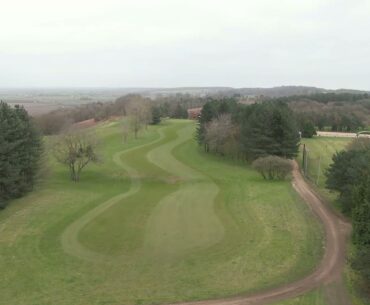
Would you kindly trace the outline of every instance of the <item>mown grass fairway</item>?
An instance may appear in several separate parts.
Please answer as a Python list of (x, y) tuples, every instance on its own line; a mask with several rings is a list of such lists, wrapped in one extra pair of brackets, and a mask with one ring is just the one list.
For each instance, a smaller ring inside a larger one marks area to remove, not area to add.
[(152, 127), (139, 138), (123, 145), (119, 125), (114, 123), (97, 126), (97, 132), (102, 140), (104, 164), (87, 168), (80, 183), (69, 182), (66, 169), (51, 162), (51, 174), (36, 191), (24, 198), (14, 202), (0, 214), (0, 267), (2, 278), (0, 285), (0, 304), (25, 305), (67, 305), (148, 304), (221, 297), (260, 290), (297, 279), (312, 270), (320, 258), (322, 250), (321, 226), (294, 192), (289, 182), (266, 182), (245, 164), (204, 153), (196, 144), (194, 138), (195, 123), (187, 121), (168, 121), (157, 127)]

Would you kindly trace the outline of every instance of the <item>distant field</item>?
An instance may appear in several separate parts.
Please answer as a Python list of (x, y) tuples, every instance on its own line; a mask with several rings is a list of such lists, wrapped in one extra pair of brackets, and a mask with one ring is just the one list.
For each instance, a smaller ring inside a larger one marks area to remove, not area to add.
[(34, 116), (38, 116), (52, 111), (61, 108), (71, 107), (71, 105), (55, 103), (55, 104), (51, 103), (29, 102), (10, 100), (3, 100), (6, 102), (10, 105), (14, 107), (15, 105), (19, 105), (24, 107), (29, 114), (29, 115)]
[[(330, 200), (335, 200), (336, 194), (328, 191), (325, 187), (325, 171), (329, 166), (332, 162), (332, 157), (336, 152), (344, 149), (352, 140), (351, 138), (329, 137), (315, 137), (310, 139), (302, 139), (302, 144), (306, 144), (308, 151), (308, 176), (311, 181), (319, 187), (321, 192), (326, 198)], [(300, 153), (298, 160), (302, 165), (302, 145)]]
[(118, 92), (103, 91), (93, 90), (59, 90), (27, 90), (0, 90), (0, 100), (1, 100), (13, 106), (16, 105), (22, 105), (30, 115), (35, 116), (41, 115), (60, 108), (66, 108), (88, 103), (113, 101), (122, 94)]
[[(0, 283), (0, 304), (25, 305), (57, 305), (148, 304), (222, 297), (265, 289), (300, 278), (314, 268), (322, 253), (322, 234), (320, 225), (293, 190), (289, 182), (266, 182), (245, 164), (206, 154), (194, 142), (194, 122), (173, 120), (148, 129), (139, 139), (123, 144), (119, 123), (100, 124), (96, 129), (102, 143), (103, 164), (87, 168), (80, 183), (69, 182), (67, 170), (50, 160), (50, 174), (34, 192), (22, 199), (14, 201), (8, 208), (0, 213), (0, 267), (2, 279)], [(301, 303), (288, 302), (280, 304), (322, 304), (314, 293), (304, 297)]]

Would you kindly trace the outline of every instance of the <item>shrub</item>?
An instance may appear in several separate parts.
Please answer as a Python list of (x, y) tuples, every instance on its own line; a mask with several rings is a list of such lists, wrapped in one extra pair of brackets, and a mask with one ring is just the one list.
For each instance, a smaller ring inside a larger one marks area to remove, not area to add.
[(286, 178), (288, 174), (292, 171), (293, 167), (291, 161), (287, 160), (287, 159), (276, 156), (269, 156), (265, 157), (261, 157), (257, 159), (252, 163), (252, 167), (260, 173), (264, 179), (272, 180), (277, 179), (282, 180)]

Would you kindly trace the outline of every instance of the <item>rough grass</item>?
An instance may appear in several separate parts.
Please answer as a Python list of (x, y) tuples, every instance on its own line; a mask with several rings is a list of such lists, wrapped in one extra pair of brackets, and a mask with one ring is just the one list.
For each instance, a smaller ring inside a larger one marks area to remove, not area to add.
[[(332, 157), (335, 152), (346, 149), (346, 147), (353, 139), (343, 138), (316, 137), (311, 139), (303, 139), (302, 143), (305, 143), (310, 151), (310, 157), (308, 169), (309, 173), (309, 178), (316, 183), (319, 161), (321, 155), (321, 171), (322, 173), (319, 178), (319, 182), (317, 186), (320, 193), (323, 197), (333, 204), (334, 207), (340, 210), (340, 208), (335, 201), (337, 194), (336, 192), (331, 192), (325, 188), (325, 178), (324, 174), (325, 170), (332, 162)], [(366, 305), (370, 304), (370, 300), (359, 293), (357, 285), (361, 282), (356, 273), (352, 270), (350, 265), (348, 263), (345, 270), (345, 276), (348, 290), (351, 296), (351, 300), (354, 305)], [(348, 249), (349, 255), (353, 246), (349, 245)], [(301, 155), (300, 160), (301, 162)]]
[[(321, 171), (317, 186), (319, 191), (322, 196), (332, 203), (334, 207), (340, 210), (340, 207), (336, 204), (335, 200), (337, 197), (337, 192), (331, 192), (325, 188), (325, 180), (324, 172), (332, 162), (332, 157), (334, 153), (345, 149), (352, 139), (346, 138), (315, 137), (311, 139), (303, 139), (302, 142), (306, 144), (309, 150), (309, 154), (310, 156), (308, 166), (309, 177), (316, 185), (317, 179), (318, 167), (321, 155)], [(358, 287), (359, 280), (356, 274), (348, 264), (345, 271), (345, 276), (348, 290), (351, 295), (353, 305), (370, 305), (370, 300), (364, 300), (360, 295), (358, 291)], [(299, 162), (302, 160), (300, 155)]]
[[(334, 202), (337, 195), (336, 192), (331, 192), (325, 188), (325, 180), (326, 182), (325, 173), (326, 170), (332, 162), (332, 157), (335, 153), (345, 149), (352, 139), (348, 138), (330, 137), (316, 137), (309, 139), (302, 139), (302, 143), (305, 144), (308, 150), (308, 178), (319, 188), (320, 192), (324, 197), (330, 201)], [(302, 151), (301, 151), (298, 159), (301, 165), (302, 159)]]
[(328, 304), (325, 299), (324, 295), (321, 290), (316, 290), (303, 295), (292, 299), (281, 301), (276, 303), (272, 303), (272, 305), (328, 305)]
[[(194, 138), (195, 123), (187, 121), (169, 121), (158, 127), (150, 127), (139, 139), (123, 144), (119, 124), (99, 125), (97, 131), (102, 143), (103, 165), (87, 167), (80, 183), (70, 182), (65, 168), (50, 161), (51, 173), (37, 190), (24, 198), (15, 201), (4, 211), (0, 212), (0, 267), (2, 278), (0, 282), (0, 304), (26, 305), (58, 305), (147, 304), (221, 297), (264, 289), (297, 279), (312, 270), (320, 258), (322, 251), (322, 233), (317, 221), (294, 192), (289, 182), (266, 182), (245, 164), (206, 154), (196, 144)], [(66, 242), (63, 237), (69, 229), (77, 237)], [(83, 226), (73, 226), (81, 220), (87, 221)]]
[[(325, 187), (325, 177), (323, 174), (325, 170), (332, 162), (332, 157), (335, 153), (340, 151), (344, 149), (350, 143), (352, 139), (348, 138), (341, 138), (337, 137), (333, 138), (329, 137), (315, 137), (310, 139), (302, 139), (302, 143), (306, 144), (308, 151), (309, 158), (308, 163), (308, 172), (310, 177), (316, 182), (318, 181), (318, 185), (321, 187)], [(320, 164), (320, 172), (319, 169), (319, 162)], [(319, 178), (317, 181), (318, 175), (319, 172)], [(321, 158), (321, 164), (320, 161), (320, 156)]]

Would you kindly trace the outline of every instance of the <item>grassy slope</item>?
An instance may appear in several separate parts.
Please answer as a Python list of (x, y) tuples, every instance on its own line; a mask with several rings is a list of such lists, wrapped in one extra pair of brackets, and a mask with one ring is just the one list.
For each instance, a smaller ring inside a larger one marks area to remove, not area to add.
[[(123, 145), (118, 127), (114, 124), (100, 126), (97, 131), (103, 140), (104, 164), (87, 168), (80, 183), (75, 184), (67, 180), (66, 169), (51, 163), (52, 173), (39, 189), (26, 197), (15, 201), (4, 211), (0, 213), (0, 268), (2, 275), (0, 286), (0, 304), (26, 305), (59, 304), (135, 304), (197, 299), (223, 296), (262, 289), (295, 279), (311, 270), (321, 255), (321, 233), (316, 221), (293, 191), (288, 182), (265, 182), (245, 165), (202, 153), (192, 139), (195, 126), (185, 121), (166, 123), (162, 130), (164, 138), (160, 139), (157, 127), (150, 127), (143, 137)], [(141, 183), (140, 191), (116, 203), (88, 223), (78, 235), (80, 244), (91, 251), (111, 257), (104, 262), (87, 260), (64, 253), (60, 237), (69, 225), (102, 203), (130, 189), (130, 183), (125, 170), (112, 161), (114, 153), (131, 147), (140, 147), (122, 156), (122, 160), (138, 171)]]

